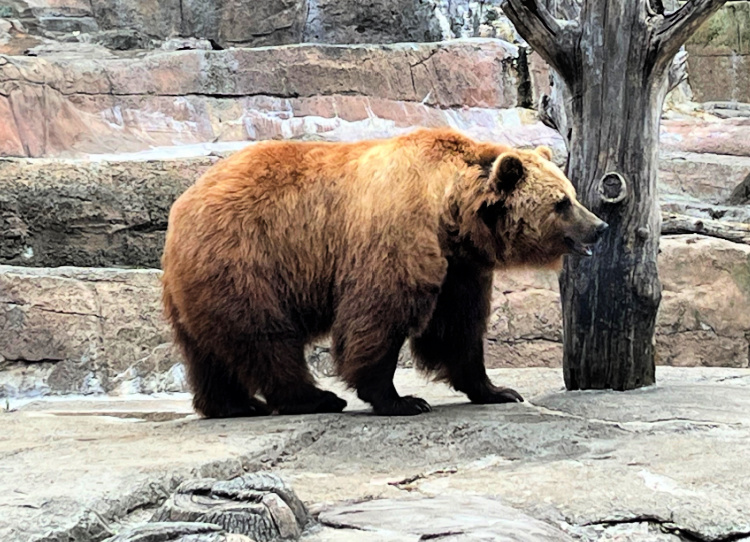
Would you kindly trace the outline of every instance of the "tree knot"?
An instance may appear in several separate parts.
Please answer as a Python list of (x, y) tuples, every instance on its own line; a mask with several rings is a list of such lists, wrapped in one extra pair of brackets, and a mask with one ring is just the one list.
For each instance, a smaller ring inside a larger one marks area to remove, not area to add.
[(628, 193), (627, 184), (623, 176), (616, 172), (609, 172), (602, 177), (599, 186), (599, 193), (602, 201), (611, 204), (617, 204), (621, 202), (627, 197)]

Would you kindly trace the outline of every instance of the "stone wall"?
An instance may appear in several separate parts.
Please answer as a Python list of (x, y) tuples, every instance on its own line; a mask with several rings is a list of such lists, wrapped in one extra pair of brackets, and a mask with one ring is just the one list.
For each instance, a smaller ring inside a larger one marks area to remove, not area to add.
[[(111, 158), (107, 160), (0, 159), (0, 177), (2, 184), (0, 195), (0, 264), (25, 265), (40, 267), (65, 266), (159, 268), (169, 210), (175, 199), (226, 152), (212, 152), (202, 156), (178, 158), (176, 149), (163, 153), (164, 157), (138, 160)], [(662, 156), (660, 168), (660, 190), (664, 208), (672, 212), (691, 212), (707, 219), (720, 213), (728, 220), (750, 222), (750, 210), (747, 206), (727, 207), (750, 174), (750, 157), (723, 157), (714, 155), (670, 152)], [(545, 142), (532, 132), (517, 126), (510, 129), (517, 139), (528, 145)]]
[[(184, 375), (179, 355), (170, 343), (170, 332), (161, 315), (159, 272), (155, 270), (63, 268), (33, 268), (0, 266), (0, 397), (47, 393), (147, 392), (184, 390)], [(657, 327), (657, 359), (661, 365), (750, 367), (750, 247), (701, 236), (664, 237), (659, 262), (664, 291)], [(533, 271), (496, 274), (492, 311), (486, 342), (486, 363), (490, 367), (560, 366), (562, 353), (562, 323), (556, 276), (553, 272)], [(331, 359), (325, 342), (310, 347), (307, 359), (319, 373), (332, 373)], [(402, 354), (402, 364), (412, 363), (407, 349)]]
[(700, 102), (725, 101), (750, 102), (750, 2), (729, 2), (691, 38), (687, 45), (689, 56), (689, 81), (695, 100)]

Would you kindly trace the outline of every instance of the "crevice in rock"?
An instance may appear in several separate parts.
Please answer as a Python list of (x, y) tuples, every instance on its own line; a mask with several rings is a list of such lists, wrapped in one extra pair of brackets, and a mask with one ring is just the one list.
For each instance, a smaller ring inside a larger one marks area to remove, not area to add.
[(68, 311), (52, 309), (43, 307), (39, 305), (32, 305), (9, 302), (5, 306), (14, 307), (27, 307), (44, 312), (55, 314), (75, 316), (92, 317), (99, 319), (104, 318), (100, 314), (90, 313), (83, 313), (72, 311)]
[(465, 534), (465, 531), (455, 530), (457, 531), (447, 531), (438, 533), (434, 533), (421, 535), (419, 539), (420, 541), (433, 540), (438, 540), (447, 537), (460, 536)]
[(147, 222), (138, 224), (128, 225), (118, 228), (110, 233), (112, 234), (126, 232), (126, 231), (142, 233), (150, 233), (163, 231), (167, 231), (167, 222)]
[(398, 480), (390, 482), (388, 482), (388, 485), (403, 490), (411, 492), (412, 491), (418, 491), (418, 487), (412, 486), (413, 483), (419, 481), (438, 476), (446, 475), (450, 475), (458, 473), (458, 467), (449, 467), (447, 468), (432, 470), (427, 472), (421, 473)]
[(505, 344), (510, 346), (514, 346), (518, 344), (522, 344), (530, 342), (545, 342), (555, 344), (562, 344), (562, 340), (552, 339), (546, 337), (536, 336), (532, 336), (530, 337), (522, 337), (510, 339), (504, 339), (493, 337), (494, 338), (487, 337), (486, 340), (491, 343), (498, 344)]
[(50, 363), (52, 364), (64, 361), (64, 358), (43, 358), (31, 360), (20, 358), (14, 359), (3, 356), (3, 361), (0, 361), (0, 371), (4, 371), (9, 369), (15, 365), (25, 367), (33, 367), (41, 364)]

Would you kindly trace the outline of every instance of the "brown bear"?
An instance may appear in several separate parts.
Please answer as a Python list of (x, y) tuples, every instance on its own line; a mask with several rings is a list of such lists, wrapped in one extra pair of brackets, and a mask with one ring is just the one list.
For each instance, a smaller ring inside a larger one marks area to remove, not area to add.
[(581, 205), (569, 180), (551, 161), (550, 149), (518, 150), (497, 144), (478, 142), (449, 129), (422, 129), (390, 139), (346, 143), (273, 141), (255, 144), (216, 164), (174, 203), (170, 215), (163, 261), (163, 302), (186, 361), (196, 411), (208, 417), (247, 416), (272, 413), (341, 412), (347, 403), (332, 393), (318, 388), (305, 362), (304, 348), (312, 339), (331, 333), (333, 357), (339, 376), (381, 415), (412, 415), (431, 410), (419, 397), (400, 396), (392, 382), (399, 352), (408, 337), (418, 367), (449, 383), (476, 404), (522, 401), (517, 391), (494, 386), (486, 374), (483, 357), (483, 338), (489, 313), (493, 271), (500, 268), (556, 265), (568, 251), (586, 255), (607, 225)]

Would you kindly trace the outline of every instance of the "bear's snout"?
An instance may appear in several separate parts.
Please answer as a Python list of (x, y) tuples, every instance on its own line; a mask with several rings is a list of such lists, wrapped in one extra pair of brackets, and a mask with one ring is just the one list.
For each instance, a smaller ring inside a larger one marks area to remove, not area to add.
[(593, 247), (603, 236), (609, 228), (608, 224), (579, 204), (576, 210), (574, 223), (568, 230), (565, 235), (565, 242), (570, 252), (587, 257), (593, 255)]

